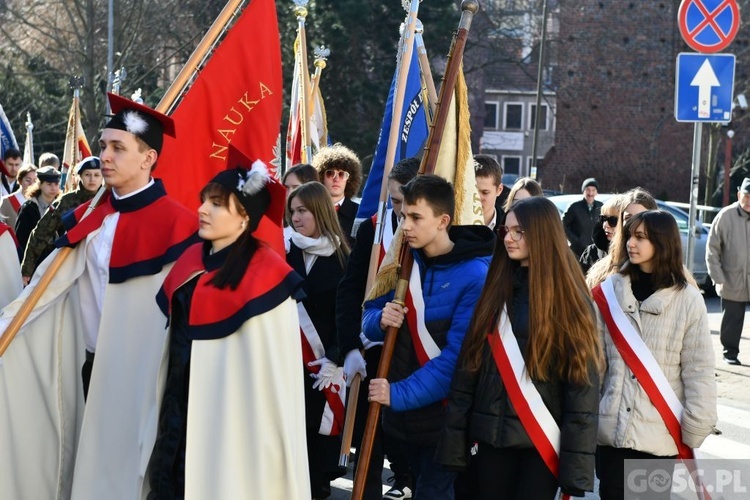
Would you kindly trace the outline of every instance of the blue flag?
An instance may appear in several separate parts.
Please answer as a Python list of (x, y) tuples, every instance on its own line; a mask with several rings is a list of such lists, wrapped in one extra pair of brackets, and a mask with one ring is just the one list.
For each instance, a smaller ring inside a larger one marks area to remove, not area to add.
[(18, 146), (9, 121), (1, 105), (0, 106), (0, 160), (6, 151), (11, 148), (18, 149)]
[[(394, 162), (420, 154), (429, 134), (425, 103), (423, 98), (417, 52), (415, 47), (410, 63), (406, 85), (404, 102), (400, 123), (400, 132)], [(393, 102), (398, 75), (396, 71), (391, 85), (374, 158), (368, 175), (357, 215), (358, 219), (369, 218), (376, 213), (378, 205), (389, 139), (393, 109)]]

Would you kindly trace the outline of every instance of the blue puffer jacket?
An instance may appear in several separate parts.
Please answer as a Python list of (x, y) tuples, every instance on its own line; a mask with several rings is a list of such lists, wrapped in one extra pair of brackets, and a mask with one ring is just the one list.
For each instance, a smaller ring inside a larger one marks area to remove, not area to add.
[[(493, 233), (486, 226), (456, 226), (449, 231), (455, 247), (450, 253), (428, 260), (420, 250), (414, 251), (415, 263), (420, 269), (425, 307), (425, 325), (442, 353), (420, 368), (408, 330), (404, 327), (399, 331), (389, 374), (391, 407), (384, 414), (384, 426), (397, 436), (410, 441), (434, 442), (442, 424), (442, 400), (447, 397), (459, 352), (486, 277), (495, 241)], [(380, 328), (382, 309), (393, 297), (393, 292), (364, 303), (363, 332), (371, 341), (383, 341), (384, 333)]]

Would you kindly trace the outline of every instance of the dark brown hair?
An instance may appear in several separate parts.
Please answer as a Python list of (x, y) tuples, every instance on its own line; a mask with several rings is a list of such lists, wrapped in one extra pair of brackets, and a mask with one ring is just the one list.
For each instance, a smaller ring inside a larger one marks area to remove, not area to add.
[[(228, 287), (232, 290), (236, 289), (244, 276), (248, 266), (257, 246), (257, 242), (252, 235), (254, 224), (247, 224), (245, 229), (236, 240), (223, 265), (209, 283), (220, 289)], [(210, 182), (200, 192), (200, 200), (212, 199), (229, 210), (232, 205), (241, 216), (248, 216), (247, 212), (234, 194), (221, 184)]]
[(635, 234), (638, 229), (642, 230), (654, 248), (652, 279), (655, 290), (675, 286), (682, 290), (687, 284), (687, 279), (684, 273), (681, 238), (678, 226), (673, 216), (667, 212), (659, 210), (653, 210), (636, 214), (624, 223), (621, 253), (624, 257), (619, 263), (620, 274), (635, 277), (635, 264), (630, 264), (627, 252), (627, 243), (630, 237)]
[(362, 179), (362, 172), (361, 163), (357, 155), (353, 151), (338, 142), (337, 144), (321, 148), (313, 157), (312, 164), (318, 172), (320, 182), (323, 183), (325, 176), (325, 171), (331, 169), (338, 169), (349, 173), (349, 177), (347, 180), (344, 195), (347, 199), (355, 196), (359, 190)]

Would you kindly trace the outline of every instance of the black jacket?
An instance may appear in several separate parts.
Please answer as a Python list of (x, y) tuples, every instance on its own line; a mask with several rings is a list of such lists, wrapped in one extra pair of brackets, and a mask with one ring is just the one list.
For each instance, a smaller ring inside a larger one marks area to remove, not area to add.
[(345, 198), (337, 210), (338, 219), (344, 234), (347, 237), (350, 248), (353, 247), (355, 238), (352, 234), (354, 224), (357, 214), (360, 205), (353, 201), (349, 198)]
[[(363, 348), (360, 338), (362, 315), (362, 305), (366, 291), (366, 284), (372, 247), (374, 242), (375, 234), (374, 222), (370, 219), (366, 219), (359, 226), (356, 236), (356, 240), (348, 259), (345, 273), (339, 284), (336, 301), (336, 322), (340, 354), (339, 365), (343, 364), (344, 358), (349, 351)], [(398, 224), (395, 214), (391, 212), (391, 219), (385, 223), (390, 223), (395, 231)]]
[[(487, 342), (484, 347), (482, 364), (477, 372), (471, 373), (462, 368), (464, 352), (460, 356), (451, 386), (444, 426), (436, 454), (436, 461), (450, 468), (465, 468), (468, 464), (470, 447), (475, 440), (481, 446), (527, 449), (533, 445), (510, 401)], [(594, 483), (594, 453), (596, 448), (599, 394), (599, 376), (593, 373), (590, 385), (578, 386), (558, 380), (543, 382), (533, 382), (561, 431), (559, 483), (564, 492), (579, 495), (584, 491), (592, 491)], [(514, 299), (509, 312), (513, 329), (520, 348), (524, 353), (528, 337), (528, 279), (526, 269), (521, 268), (517, 273), (517, 280), (514, 286)]]
[(609, 245), (609, 240), (607, 240), (606, 235), (601, 223), (597, 223), (594, 227), (592, 234), (593, 243), (585, 248), (579, 259), (579, 262), (582, 268), (583, 273), (586, 274), (591, 267), (595, 263), (608, 253)]
[(566, 235), (570, 243), (570, 247), (578, 259), (586, 247), (592, 243), (592, 233), (595, 225), (599, 223), (599, 218), (602, 202), (595, 200), (592, 208), (590, 211), (585, 198), (571, 204), (567, 209), (563, 217), (563, 223)]
[(19, 262), (22, 262), (26, 247), (31, 234), (34, 229), (41, 218), (39, 206), (37, 198), (26, 200), (19, 210), (18, 217), (14, 228), (18, 242)]

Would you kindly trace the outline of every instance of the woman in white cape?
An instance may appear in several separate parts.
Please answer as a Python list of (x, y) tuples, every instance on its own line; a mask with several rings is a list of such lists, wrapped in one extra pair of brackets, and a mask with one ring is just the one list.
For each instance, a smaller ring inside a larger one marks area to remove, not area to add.
[(296, 499), (310, 498), (305, 438), (302, 360), (295, 298), (301, 297), (301, 278), (285, 263), (283, 257), (252, 235), (265, 215), (279, 226), (279, 242), (285, 189), (270, 176), (264, 164), (256, 161), (250, 171), (240, 167), (219, 173), (201, 192), (199, 236), (205, 241), (188, 249), (175, 265), (156, 299), (169, 316), (170, 330), (160, 373), (160, 408), (158, 432), (148, 471), (151, 499), (235, 499), (239, 498)]

